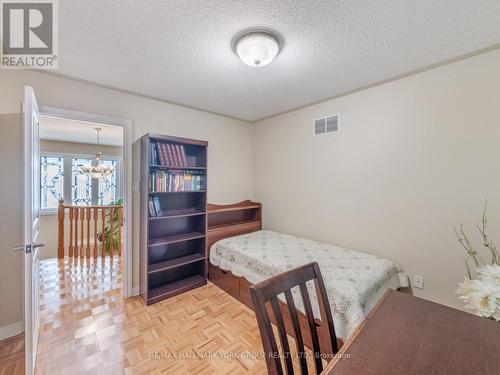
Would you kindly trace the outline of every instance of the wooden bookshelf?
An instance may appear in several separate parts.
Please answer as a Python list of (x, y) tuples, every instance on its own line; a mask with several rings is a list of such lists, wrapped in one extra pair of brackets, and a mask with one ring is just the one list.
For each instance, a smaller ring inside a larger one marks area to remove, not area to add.
[(179, 294), (207, 283), (206, 219), (207, 191), (207, 142), (155, 134), (146, 134), (141, 139), (141, 170), (140, 239), (141, 243), (140, 256), (140, 295), (148, 305)]

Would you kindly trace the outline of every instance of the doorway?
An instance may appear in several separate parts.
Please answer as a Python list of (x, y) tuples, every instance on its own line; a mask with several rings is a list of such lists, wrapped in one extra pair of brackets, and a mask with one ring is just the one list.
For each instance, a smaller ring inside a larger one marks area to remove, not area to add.
[[(132, 123), (128, 120), (99, 115), (44, 106), (40, 106), (41, 152), (42, 156), (58, 158), (49, 161), (58, 161), (65, 173), (64, 181), (59, 184), (65, 206), (117, 206), (113, 213), (113, 220), (110, 220), (111, 211), (107, 211), (105, 226), (100, 225), (100, 229), (93, 231), (94, 222), (90, 227), (90, 236), (87, 240), (86, 232), (89, 224), (84, 221), (83, 242), (81, 240), (81, 211), (79, 212), (80, 226), (78, 251), (86, 257), (88, 246), (92, 258), (96, 246), (100, 257), (104, 253), (109, 256), (110, 247), (116, 255), (120, 245), (123, 269), (123, 297), (126, 298), (133, 295), (132, 286), (132, 232), (131, 223), (132, 201)], [(102, 181), (86, 178), (79, 173), (80, 165), (92, 163), (95, 159), (95, 152), (100, 152), (103, 163), (113, 166), (117, 173)], [(55, 247), (47, 245), (41, 259), (54, 257), (61, 242), (59, 238), (53, 238), (57, 215), (52, 215), (51, 219), (46, 219), (43, 213), (44, 205), (49, 205), (54, 211), (54, 195), (45, 202), (43, 183), (41, 204), (42, 214), (41, 222), (42, 240), (46, 231), (43, 225), (46, 221), (51, 234), (47, 237)], [(69, 218), (65, 217), (64, 244), (64, 255), (69, 257), (70, 233)], [(123, 225), (120, 244), (118, 240), (117, 220)], [(101, 151), (97, 150), (97, 136), (95, 128), (100, 128), (98, 141), (102, 144)], [(73, 257), (76, 255), (76, 242), (77, 238), (73, 232)], [(77, 142), (64, 144), (65, 140)], [(68, 208), (64, 214), (69, 215)], [(56, 155), (58, 147), (61, 151)], [(50, 195), (50, 190), (44, 189)], [(93, 210), (90, 214), (92, 220)], [(73, 231), (77, 228), (75, 224)]]
[[(55, 258), (100, 258), (122, 256), (122, 223), (124, 199), (123, 198), (123, 128), (102, 124), (81, 122), (44, 116), (40, 116), (40, 178), (41, 182), (40, 195), (40, 236), (46, 244), (41, 250), (40, 259), (45, 260)], [(85, 173), (97, 163), (104, 166), (98, 178)], [(113, 209), (113, 221), (109, 218)], [(111, 232), (110, 224), (114, 224)]]
[[(94, 307), (85, 300), (85, 293), (92, 296), (96, 288), (100, 292), (110, 286), (113, 301), (120, 301), (132, 295), (132, 262), (131, 219), (132, 202), (131, 163), (131, 121), (49, 107), (38, 106), (32, 88), (26, 87), (23, 108), (23, 129), (24, 197), (23, 202), (24, 244), (18, 248), (24, 250), (24, 284), (25, 366), (27, 374), (31, 374), (42, 358), (37, 358), (37, 344), (49, 326), (57, 330), (57, 324), (66, 324), (73, 329), (75, 325), (74, 318), (79, 308), (74, 306), (82, 297), (82, 305), (94, 311)], [(57, 297), (48, 303), (62, 306), (65, 298), (69, 303), (66, 307), (72, 310), (69, 315), (62, 311), (49, 321), (40, 307), (40, 289), (48, 291)], [(110, 148), (96, 155), (100, 148), (113, 145), (101, 145), (96, 141), (83, 141), (90, 136), (82, 134), (92, 126), (92, 138), (104, 130), (108, 133), (115, 131), (119, 140), (119, 153), (112, 153)], [(55, 262), (59, 280), (65, 280), (66, 284), (50, 284), (52, 279), (46, 277), (48, 284), (39, 287), (39, 283), (51, 270), (42, 263), (44, 258), (52, 258)], [(109, 172), (104, 180), (89, 168), (93, 165), (108, 166)], [(87, 275), (87, 285), (99, 285), (93, 290), (78, 282), (83, 274)], [(44, 123), (53, 126), (51, 137), (45, 134)], [(44, 229), (43, 219), (50, 216), (57, 217), (57, 226), (47, 218)], [(94, 152), (84, 151), (84, 147), (92, 147)], [(47, 236), (48, 247), (45, 245), (43, 236)], [(114, 280), (111, 286), (107, 277)], [(74, 215), (65, 216), (70, 210)], [(99, 218), (102, 225), (97, 228)], [(63, 136), (71, 138), (56, 139)], [(90, 223), (94, 223), (92, 232)], [(102, 263), (97, 263), (97, 256)], [(68, 271), (73, 274), (68, 278)]]

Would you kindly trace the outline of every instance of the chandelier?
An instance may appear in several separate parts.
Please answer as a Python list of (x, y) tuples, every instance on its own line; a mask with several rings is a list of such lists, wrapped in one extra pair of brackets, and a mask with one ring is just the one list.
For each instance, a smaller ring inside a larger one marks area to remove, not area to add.
[[(101, 152), (96, 152), (96, 156), (94, 160), (91, 165), (79, 165), (80, 170), (88, 176), (93, 179), (98, 179), (105, 178), (111, 174), (115, 170), (114, 166), (110, 165), (105, 165), (100, 163)], [(100, 128), (95, 128), (97, 135), (97, 145), (100, 146), (100, 141), (99, 134), (102, 129)]]

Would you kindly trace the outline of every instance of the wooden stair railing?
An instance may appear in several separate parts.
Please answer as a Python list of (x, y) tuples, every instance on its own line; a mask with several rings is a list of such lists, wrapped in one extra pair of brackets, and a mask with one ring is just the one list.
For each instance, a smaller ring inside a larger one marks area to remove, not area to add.
[[(97, 206), (77, 206), (67, 205), (61, 200), (58, 207), (58, 258), (64, 258), (65, 254), (70, 257), (77, 257), (96, 258), (100, 257), (105, 258), (108, 249), (110, 257), (114, 257), (116, 249), (116, 255), (121, 256), (122, 250), (123, 205)], [(68, 224), (69, 231), (67, 253), (65, 243), (66, 235), (65, 228)], [(109, 249), (106, 248), (106, 244), (109, 240)]]

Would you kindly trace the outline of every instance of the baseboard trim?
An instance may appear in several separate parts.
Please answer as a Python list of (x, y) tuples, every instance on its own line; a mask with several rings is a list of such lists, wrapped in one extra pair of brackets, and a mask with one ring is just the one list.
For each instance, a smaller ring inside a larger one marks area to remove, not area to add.
[(20, 334), (24, 329), (23, 323), (24, 322), (20, 321), (15, 323), (1, 327), (0, 328), (0, 340), (4, 340), (13, 336)]

